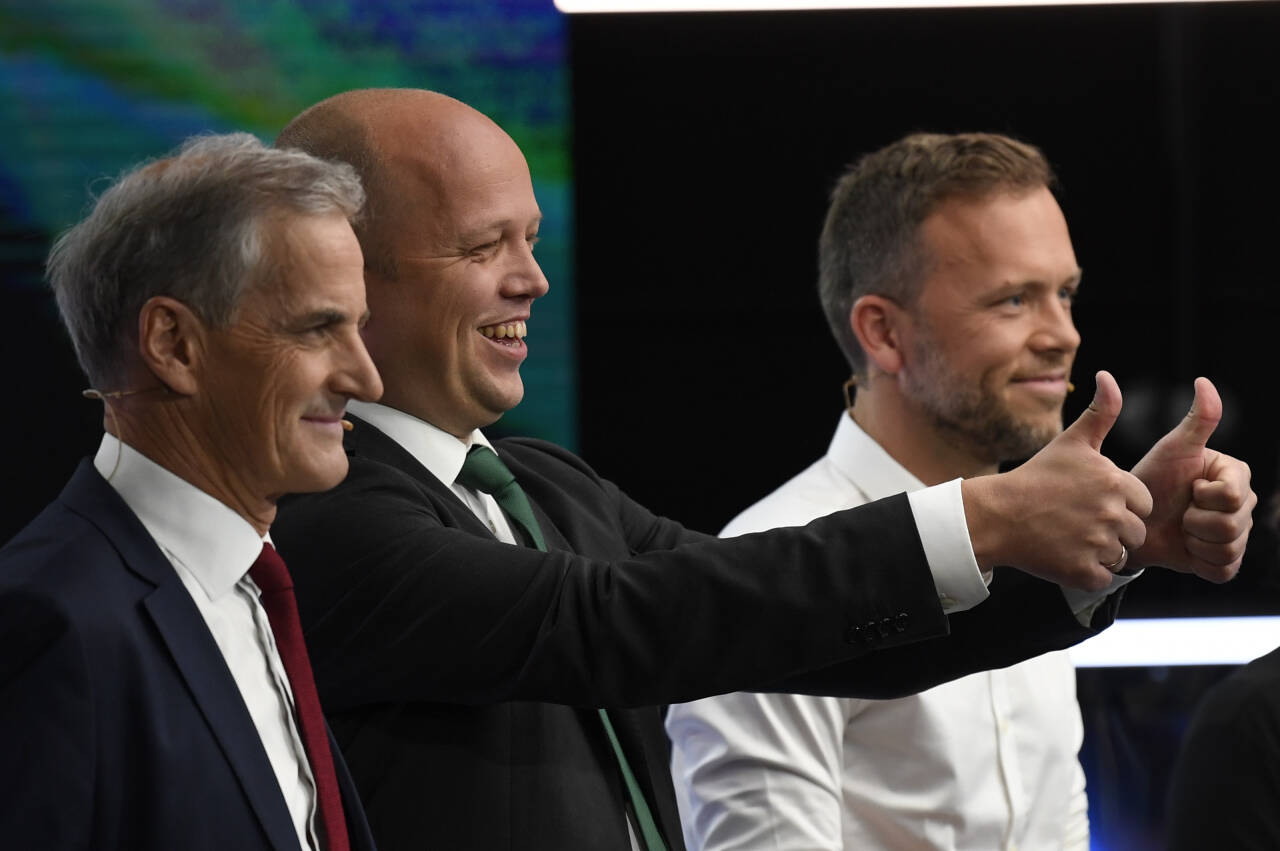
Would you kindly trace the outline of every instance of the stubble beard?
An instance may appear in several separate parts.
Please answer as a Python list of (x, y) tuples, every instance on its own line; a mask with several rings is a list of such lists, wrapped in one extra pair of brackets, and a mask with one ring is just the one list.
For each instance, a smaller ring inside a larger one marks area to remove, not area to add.
[(1062, 431), (1061, 413), (1051, 419), (1037, 421), (1016, 417), (1000, 398), (980, 381), (975, 383), (953, 372), (943, 356), (933, 346), (923, 345), (915, 355), (921, 367), (906, 374), (905, 390), (931, 420), (935, 429), (975, 456), (991, 463), (1000, 463), (1025, 459), (1035, 454)]

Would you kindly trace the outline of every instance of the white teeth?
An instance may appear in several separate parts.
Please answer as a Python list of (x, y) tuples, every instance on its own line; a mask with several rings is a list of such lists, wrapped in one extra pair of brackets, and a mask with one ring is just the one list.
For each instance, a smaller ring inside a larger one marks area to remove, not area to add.
[(527, 336), (527, 325), (525, 321), (517, 321), (513, 323), (485, 326), (479, 329), (486, 338), (507, 339), (523, 338)]

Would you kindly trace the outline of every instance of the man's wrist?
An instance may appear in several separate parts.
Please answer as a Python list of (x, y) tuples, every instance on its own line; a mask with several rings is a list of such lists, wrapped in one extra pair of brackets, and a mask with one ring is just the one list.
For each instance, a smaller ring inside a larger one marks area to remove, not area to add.
[(967, 610), (988, 597), (987, 584), (990, 580), (990, 572), (982, 570), (973, 557), (961, 489), (962, 480), (957, 479), (910, 493), (908, 497), (926, 559), (944, 612), (949, 613)]
[(1000, 532), (1000, 513), (996, 509), (998, 491), (995, 474), (964, 479), (961, 483), (962, 503), (974, 556), (981, 571), (988, 574), (1001, 562), (998, 556), (1003, 542)]

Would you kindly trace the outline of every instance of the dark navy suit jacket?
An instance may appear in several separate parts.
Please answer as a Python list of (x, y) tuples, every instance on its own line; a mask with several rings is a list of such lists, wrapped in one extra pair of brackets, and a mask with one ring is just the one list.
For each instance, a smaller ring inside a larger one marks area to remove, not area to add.
[[(240, 692), (203, 618), (174, 569), (127, 505), (86, 459), (58, 498), (0, 552), (0, 846), (18, 849), (180, 849), (297, 851), (299, 843), (283, 796)], [(335, 755), (353, 849), (373, 848), (364, 815), (335, 745)]]

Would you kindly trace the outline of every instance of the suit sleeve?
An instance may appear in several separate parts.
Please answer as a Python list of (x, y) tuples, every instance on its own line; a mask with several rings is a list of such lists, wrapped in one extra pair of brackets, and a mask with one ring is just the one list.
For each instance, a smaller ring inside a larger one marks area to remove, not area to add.
[[(877, 666), (864, 666), (856, 673), (847, 662), (790, 676), (768, 686), (767, 691), (886, 699), (899, 698), (971, 673), (1008, 666), (1043, 653), (1067, 647), (1096, 634), (1114, 621), (1123, 593), (1123, 587), (1109, 595), (1094, 612), (1089, 626), (1081, 625), (1064, 600), (1060, 587), (1012, 568), (996, 568), (988, 599), (972, 609), (949, 616), (950, 633), (876, 653)], [(900, 676), (904, 669), (915, 672), (910, 682)]]
[(93, 813), (95, 764), (94, 729), (86, 663), (81, 641), (62, 612), (40, 595), (0, 591), (0, 767), (0, 833), (7, 848), (78, 849), (88, 847)]
[[(329, 711), (375, 702), (413, 700), (475, 704), (521, 699), (589, 706), (641, 706), (683, 701), (719, 692), (762, 688), (794, 672), (846, 661), (851, 691), (871, 650), (944, 634), (947, 629), (905, 496), (891, 499), (801, 527), (723, 541), (691, 533), (646, 511), (578, 463), (526, 453), (533, 468), (516, 472), (537, 506), (548, 511), (571, 548), (542, 552), (500, 543), (451, 516), (447, 498), (388, 465), (355, 456), (348, 478), (337, 490), (294, 500), (282, 509), (272, 532), (295, 578), (312, 660)], [(852, 638), (851, 626), (890, 619), (890, 633), (873, 645)], [(917, 677), (906, 668), (882, 676), (911, 690)], [(555, 473), (539, 477), (538, 463)]]
[(1032, 604), (1017, 589), (1001, 590), (976, 609), (948, 618), (943, 614), (905, 494), (789, 528), (721, 540), (693, 533), (645, 510), (564, 450), (529, 440), (509, 462), (537, 509), (567, 543), (544, 552), (499, 543), (443, 485), (436, 489), (384, 462), (355, 456), (347, 480), (334, 491), (295, 499), (283, 506), (272, 532), (292, 570), (322, 699), (332, 712), (373, 702), (415, 700), (478, 705), (520, 699), (584, 706), (626, 707), (681, 702), (728, 691), (791, 691), (857, 697), (891, 697), (909, 694), (973, 671), (1002, 666), (1072, 643), (1091, 633), (1072, 618), (1056, 586), (1045, 583)]

